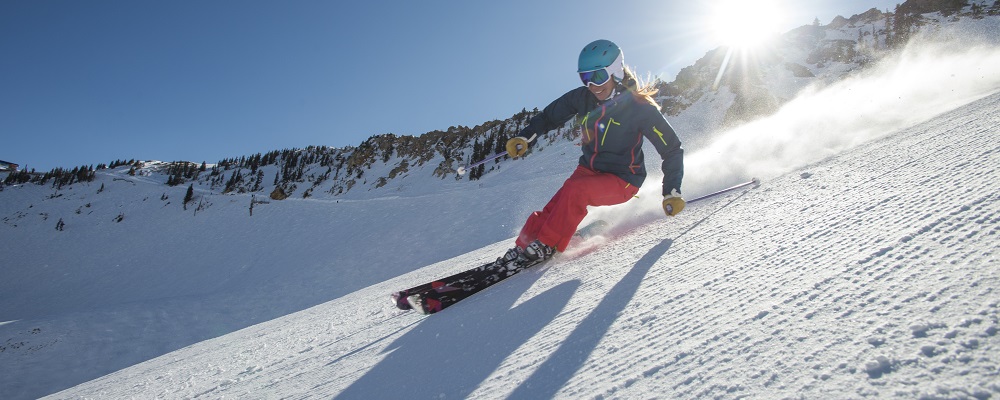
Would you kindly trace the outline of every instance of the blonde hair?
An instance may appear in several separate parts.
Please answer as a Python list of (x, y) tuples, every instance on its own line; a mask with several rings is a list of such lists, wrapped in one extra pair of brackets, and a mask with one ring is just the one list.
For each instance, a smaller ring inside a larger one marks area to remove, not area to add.
[(624, 76), (621, 82), (624, 87), (631, 92), (636, 98), (636, 100), (648, 102), (659, 110), (660, 107), (653, 98), (658, 92), (658, 89), (655, 87), (653, 79), (648, 78), (643, 81), (638, 79), (630, 67), (624, 66), (623, 70)]

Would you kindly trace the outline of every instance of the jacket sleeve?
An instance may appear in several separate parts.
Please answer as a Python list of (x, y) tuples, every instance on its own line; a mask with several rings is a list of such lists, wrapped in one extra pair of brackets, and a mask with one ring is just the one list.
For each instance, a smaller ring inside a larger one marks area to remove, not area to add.
[(531, 118), (526, 126), (519, 132), (518, 136), (529, 137), (533, 134), (543, 135), (552, 130), (560, 127), (576, 115), (588, 112), (596, 106), (597, 101), (593, 94), (585, 87), (579, 87), (566, 93), (552, 102), (540, 112)]
[(684, 173), (683, 160), (683, 149), (680, 141), (671, 125), (655, 107), (650, 106), (645, 119), (646, 128), (643, 129), (643, 133), (647, 139), (651, 141), (662, 159), (663, 184), (662, 191), (663, 195), (671, 194), (674, 189), (681, 194), (681, 185)]

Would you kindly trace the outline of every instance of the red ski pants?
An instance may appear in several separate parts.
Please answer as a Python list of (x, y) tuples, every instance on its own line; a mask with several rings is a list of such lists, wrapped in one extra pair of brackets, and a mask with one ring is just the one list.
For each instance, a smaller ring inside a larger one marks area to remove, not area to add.
[(597, 172), (583, 166), (579, 166), (544, 208), (531, 214), (516, 241), (516, 245), (523, 248), (536, 239), (547, 245), (554, 247), (561, 252), (565, 250), (580, 223), (588, 213), (587, 206), (606, 206), (624, 203), (635, 196), (639, 188), (628, 183), (613, 174)]

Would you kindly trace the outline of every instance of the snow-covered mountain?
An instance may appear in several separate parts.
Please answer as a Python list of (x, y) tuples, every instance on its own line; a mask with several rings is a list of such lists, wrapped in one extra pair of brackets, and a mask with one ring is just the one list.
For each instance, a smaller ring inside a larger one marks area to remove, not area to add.
[[(432, 317), (396, 310), (387, 302), (387, 293), (494, 258), (509, 244), (505, 240), (362, 289), (312, 308), (197, 344), (56, 394), (55, 398), (330, 398), (724, 398), (747, 397), (784, 398), (987, 398), (1000, 394), (996, 365), (1000, 360), (1000, 266), (995, 248), (1000, 230), (1000, 184), (995, 180), (1000, 159), (1000, 93), (910, 128), (768, 180), (761, 187), (692, 206), (683, 217), (618, 226), (608, 237), (582, 243), (542, 268), (528, 271)], [(500, 194), (504, 188), (493, 188), (485, 193)]]
[[(825, 26), (816, 23), (795, 29), (750, 52), (736, 51), (722, 47), (709, 51), (693, 65), (681, 70), (673, 82), (654, 81), (660, 92), (658, 100), (688, 147), (710, 138), (713, 133), (773, 114), (783, 105), (806, 90), (813, 90), (863, 72), (866, 67), (889, 55), (895, 55), (909, 37), (958, 35), (972, 38), (989, 34), (954, 29), (954, 25), (970, 25), (1000, 16), (1000, 4), (977, 1), (957, 12), (951, 0), (910, 0), (902, 4), (894, 14), (872, 9), (848, 18), (838, 17)], [(416, 136), (375, 135), (356, 146), (333, 148), (323, 146), (278, 150), (220, 160), (210, 168), (197, 168), (200, 162), (159, 163), (150, 169), (140, 161), (131, 161), (141, 173), (160, 175), (170, 185), (196, 185), (208, 191), (227, 193), (257, 193), (260, 197), (339, 198), (364, 199), (381, 192), (422, 190), (426, 176), (471, 182), (502, 167), (496, 163), (489, 163), (462, 176), (457, 172), (465, 165), (501, 151), (506, 140), (521, 129), (537, 110), (523, 111), (503, 120), (486, 121), (476, 127), (454, 126)], [(77, 171), (66, 168), (51, 172), (47, 175), (23, 173), (5, 181), (9, 183), (49, 183), (48, 176), (61, 176), (70, 181)], [(578, 139), (577, 127), (571, 122), (534, 145), (540, 151), (551, 143)], [(121, 165), (122, 161), (117, 159), (111, 166)], [(94, 165), (81, 167), (92, 171)]]
[[(1000, 67), (998, 19), (927, 15), (933, 22), (915, 45), (859, 70), (829, 61), (798, 81), (785, 76), (763, 86), (786, 91), (768, 117), (719, 131), (740, 94), (726, 89), (704, 93), (670, 118), (687, 142), (685, 193), (690, 198), (757, 175), (765, 180), (760, 188), (693, 205), (676, 219), (661, 218), (654, 184), (645, 186), (638, 199), (619, 207), (595, 209), (592, 215), (615, 223), (607, 236), (578, 244), (543, 268), (531, 270), (431, 318), (398, 311), (388, 304), (387, 293), (488, 260), (502, 253), (528, 213), (542, 206), (572, 169), (579, 151), (572, 140), (554, 139), (523, 161), (502, 161), (476, 182), (433, 173), (444, 157), (375, 188), (376, 178), (337, 195), (330, 179), (304, 197), (308, 179), (282, 201), (269, 199), (283, 163), (259, 166), (266, 178), (258, 191), (222, 193), (224, 186), (204, 177), (167, 187), (166, 165), (145, 163), (130, 175), (128, 166), (95, 171), (94, 181), (61, 186), (23, 184), (4, 187), (0, 195), (0, 253), (5, 259), (0, 287), (0, 398), (33, 398), (84, 383), (52, 396), (58, 398), (324, 397), (363, 398), (415, 397), (616, 398), (653, 397), (987, 397), (997, 394), (998, 328), (997, 185)], [(409, 157), (396, 154), (365, 166), (364, 175), (384, 177)], [(854, 71), (845, 79), (832, 79), (836, 68)], [(846, 24), (823, 31), (857, 34)], [(190, 186), (193, 200), (182, 205)]]

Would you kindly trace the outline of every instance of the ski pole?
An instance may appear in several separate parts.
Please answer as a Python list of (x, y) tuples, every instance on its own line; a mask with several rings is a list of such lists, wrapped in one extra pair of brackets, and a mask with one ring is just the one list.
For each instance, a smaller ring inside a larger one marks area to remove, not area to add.
[(478, 162), (461, 167), (456, 170), (459, 175), (464, 175), (467, 170), (478, 166), (501, 157), (508, 153), (504, 151), (488, 157)]
[[(478, 162), (461, 167), (456, 170), (459, 175), (465, 175), (466, 171), (472, 168), (477, 167), (484, 164), (488, 162), (499, 158), (507, 154), (506, 150), (493, 155), (489, 156)], [(537, 134), (533, 134), (531, 138), (528, 139), (528, 143), (532, 142), (537, 138)]]
[(751, 185), (759, 186), (760, 182), (758, 178), (752, 178), (751, 180), (737, 185), (708, 194), (686, 201), (687, 205), (688, 204), (703, 200), (723, 194), (744, 187)]
[[(685, 201), (685, 204), (690, 204), (713, 197), (729, 192), (733, 191), (740, 188), (751, 185), (759, 185), (759, 178), (753, 178), (749, 181), (724, 189), (705, 195), (689, 200)], [(669, 205), (666, 205), (666, 210), (669, 214), (673, 212), (673, 207)]]

